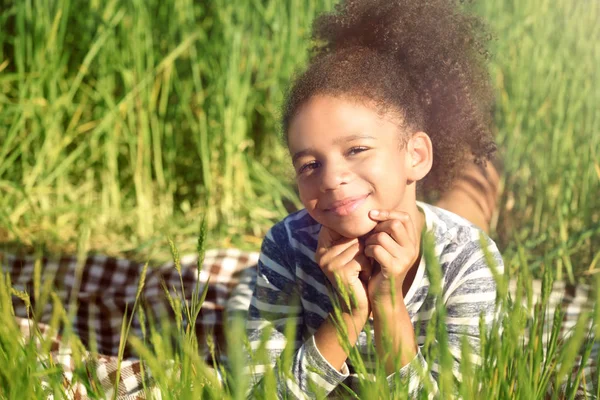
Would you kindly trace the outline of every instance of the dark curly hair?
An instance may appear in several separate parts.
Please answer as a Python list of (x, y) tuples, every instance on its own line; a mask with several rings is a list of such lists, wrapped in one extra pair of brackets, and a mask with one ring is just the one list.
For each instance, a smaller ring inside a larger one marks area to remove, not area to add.
[(420, 189), (427, 195), (443, 192), (466, 161), (484, 164), (496, 149), (492, 133), (493, 91), (487, 69), (488, 52), (485, 47), (490, 38), (478, 17), (467, 14), (456, 0), (347, 0), (338, 4), (333, 12), (322, 15), (315, 20), (313, 27), (313, 43), (308, 68), (294, 79), (288, 91), (282, 117), (282, 126), (285, 138), (292, 120), (302, 106), (314, 95), (344, 96), (351, 99), (374, 101), (379, 112), (396, 111), (402, 116), (403, 128), (415, 131), (420, 129), (429, 135), (433, 143), (434, 157), (432, 170), (420, 184)]

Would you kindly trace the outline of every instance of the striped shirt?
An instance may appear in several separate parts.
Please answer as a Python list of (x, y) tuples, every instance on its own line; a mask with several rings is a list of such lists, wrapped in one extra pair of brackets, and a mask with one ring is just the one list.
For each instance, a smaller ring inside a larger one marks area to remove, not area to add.
[[(333, 310), (328, 293), (328, 280), (314, 260), (320, 226), (304, 209), (290, 215), (271, 228), (264, 239), (258, 264), (258, 272), (248, 311), (247, 330), (251, 350), (256, 350), (264, 340), (265, 332), (270, 332), (266, 345), (270, 366), (277, 369), (278, 360), (287, 344), (285, 334), (286, 324), (293, 322), (297, 323), (291, 372), (287, 370), (287, 378), (278, 378), (277, 387), (279, 397), (312, 398), (325, 394), (336, 395), (335, 389), (342, 383), (356, 390), (358, 377), (349, 361), (339, 371), (330, 365), (317, 349), (313, 335)], [(448, 343), (454, 359), (453, 373), (460, 380), (461, 337), (466, 337), (472, 348), (473, 362), (479, 363), (479, 321), (481, 313), (488, 326), (493, 321), (495, 312), (496, 284), (481, 248), (481, 231), (464, 219), (452, 213), (418, 201), (419, 207), (425, 215), (426, 229), (435, 239), (435, 253), (441, 267), (442, 298), (446, 306), (446, 320)], [(425, 375), (436, 392), (439, 366), (434, 362), (430, 369), (420, 349), (425, 343), (425, 329), (433, 314), (435, 299), (429, 292), (429, 280), (423, 256), (415, 277), (404, 300), (415, 330), (418, 352), (412, 361), (387, 378), (390, 385), (397, 380), (395, 374), (408, 381), (409, 397), (416, 397), (424, 385), (417, 370), (430, 371)], [(367, 369), (372, 372), (375, 367), (372, 348), (366, 340), (374, 340), (372, 320), (368, 320), (355, 345), (364, 358)], [(492, 256), (498, 273), (503, 273), (503, 262), (494, 242), (485, 236), (487, 249)], [(261, 380), (267, 364), (252, 361), (249, 370), (255, 384)]]

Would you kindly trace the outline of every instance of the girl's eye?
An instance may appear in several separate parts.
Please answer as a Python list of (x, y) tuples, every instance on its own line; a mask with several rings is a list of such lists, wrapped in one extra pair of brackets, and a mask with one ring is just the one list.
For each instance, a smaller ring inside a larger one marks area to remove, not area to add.
[(353, 147), (348, 151), (348, 155), (354, 155), (365, 151), (369, 149), (366, 147)]
[(298, 174), (302, 174), (303, 173), (317, 168), (318, 166), (318, 162), (314, 161), (311, 161), (301, 166), (298, 171)]

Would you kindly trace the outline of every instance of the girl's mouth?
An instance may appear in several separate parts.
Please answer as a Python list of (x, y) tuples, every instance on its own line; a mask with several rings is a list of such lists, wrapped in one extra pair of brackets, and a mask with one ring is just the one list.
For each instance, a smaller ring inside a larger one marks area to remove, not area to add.
[(361, 196), (353, 197), (349, 197), (335, 202), (331, 204), (329, 208), (325, 209), (325, 211), (333, 214), (339, 216), (347, 216), (351, 214), (363, 205), (369, 195), (369, 194)]

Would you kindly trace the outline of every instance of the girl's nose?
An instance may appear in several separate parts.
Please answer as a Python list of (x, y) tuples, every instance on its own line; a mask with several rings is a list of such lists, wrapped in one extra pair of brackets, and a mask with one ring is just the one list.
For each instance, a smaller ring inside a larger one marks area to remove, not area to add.
[(321, 191), (335, 190), (340, 186), (349, 182), (351, 174), (349, 170), (343, 166), (330, 163), (322, 168), (321, 183)]

